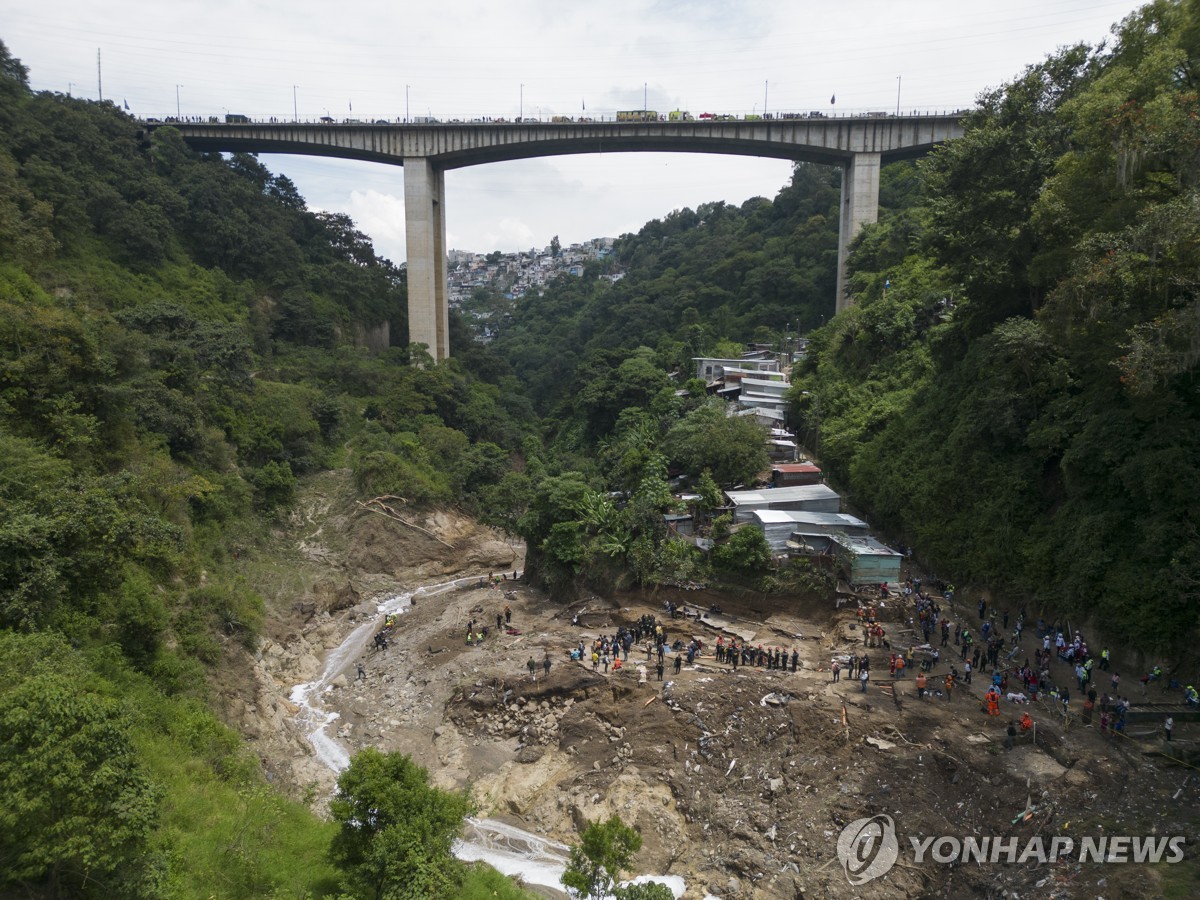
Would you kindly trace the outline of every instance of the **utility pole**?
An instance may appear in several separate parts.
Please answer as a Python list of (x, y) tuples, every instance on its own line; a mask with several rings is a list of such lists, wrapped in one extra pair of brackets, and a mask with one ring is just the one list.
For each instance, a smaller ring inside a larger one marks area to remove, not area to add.
[(899, 116), (900, 114), (900, 100), (901, 82), (902, 76), (898, 75), (897, 78), (897, 92), (896, 115)]
[(97, 54), (97, 63), (98, 85), (98, 94), (100, 102), (103, 102), (102, 83), (101, 54), (101, 49), (98, 47)]
[(176, 90), (177, 112), (177, 119), (181, 118), (180, 105), (180, 89), (181, 85), (177, 84), (175, 86)]
[(69, 82), (68, 89), (68, 95), (69, 97), (73, 96), (73, 82)]
[(298, 114), (297, 91), (297, 86), (293, 85), (294, 116), (294, 122), (298, 122)]

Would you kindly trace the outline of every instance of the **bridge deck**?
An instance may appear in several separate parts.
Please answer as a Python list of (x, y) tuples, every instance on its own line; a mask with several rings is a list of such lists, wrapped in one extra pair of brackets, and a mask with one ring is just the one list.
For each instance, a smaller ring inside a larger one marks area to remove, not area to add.
[(146, 122), (147, 128), (175, 127), (196, 150), (322, 155), (402, 164), (404, 158), (427, 157), (444, 169), (522, 158), (607, 152), (692, 152), (755, 156), (829, 163), (847, 163), (855, 154), (878, 153), (887, 161), (921, 155), (939, 142), (962, 135), (961, 114), (927, 116), (886, 116), (717, 121), (512, 123), (470, 122), (429, 124), (253, 122)]

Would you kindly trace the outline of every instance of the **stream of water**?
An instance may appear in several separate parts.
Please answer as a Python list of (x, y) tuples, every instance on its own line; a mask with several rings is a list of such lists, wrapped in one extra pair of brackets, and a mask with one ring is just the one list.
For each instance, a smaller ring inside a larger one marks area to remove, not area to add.
[[(466, 577), (390, 596), (378, 604), (377, 617), (356, 627), (340, 645), (328, 653), (322, 673), (316, 680), (295, 686), (289, 697), (299, 708), (296, 719), (304, 728), (317, 758), (336, 774), (350, 765), (350, 753), (337, 738), (334, 724), (340, 716), (323, 705), (324, 695), (332, 689), (331, 684), (365, 648), (377, 628), (379, 616), (403, 613), (410, 609), (415, 598), (428, 598), (477, 583), (479, 577)], [(455, 843), (455, 855), (466, 861), (483, 860), (506, 875), (518, 875), (527, 883), (561, 889), (561, 877), (567, 864), (569, 849), (566, 845), (496, 820), (468, 818), (462, 838)], [(684, 880), (676, 876), (642, 876), (636, 881), (655, 880), (668, 885), (676, 898), (684, 894)]]

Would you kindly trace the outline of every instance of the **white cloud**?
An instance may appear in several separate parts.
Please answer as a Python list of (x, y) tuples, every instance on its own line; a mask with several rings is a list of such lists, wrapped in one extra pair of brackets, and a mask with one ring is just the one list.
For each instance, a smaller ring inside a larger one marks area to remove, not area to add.
[[(591, 4), (543, 0), (461, 0), (440, 4), (306, 1), (241, 3), (233, 0), (109, 0), (61, 0), (52, 7), (10, 3), (0, 37), (30, 68), (33, 87), (97, 97), (96, 49), (103, 49), (104, 96), (128, 101), (134, 113), (161, 116), (182, 115), (345, 116), (392, 119), (410, 113), (454, 117), (579, 114), (584, 102), (590, 116), (641, 107), (727, 112), (827, 109), (833, 93), (839, 110), (895, 108), (914, 109), (967, 107), (981, 91), (1005, 82), (1061, 45), (1102, 40), (1110, 25), (1141, 5), (1137, 0), (1010, 0), (1002, 4), (954, 0), (844, 0), (840, 3), (754, 0), (620, 0)], [(447, 221), (454, 245), (486, 252), (489, 240), (545, 243), (557, 232), (565, 242), (632, 229), (677, 207), (718, 199), (738, 203), (755, 194), (773, 195), (788, 178), (786, 162), (684, 155), (610, 154), (500, 164), (448, 173)], [(264, 157), (266, 165), (291, 177), (313, 207), (348, 212), (397, 261), (403, 258), (403, 221), (396, 215), (403, 179), (397, 167), (327, 159)]]
[(372, 236), (377, 253), (394, 261), (405, 260), (405, 226), (403, 197), (379, 192), (375, 189), (351, 190), (348, 206), (345, 210), (354, 220), (362, 231)]

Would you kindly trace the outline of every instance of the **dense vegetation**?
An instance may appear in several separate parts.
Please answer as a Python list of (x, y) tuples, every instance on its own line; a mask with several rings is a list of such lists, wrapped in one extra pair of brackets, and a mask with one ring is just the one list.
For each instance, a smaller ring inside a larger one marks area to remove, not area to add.
[(456, 360), (436, 366), (406, 342), (404, 274), (377, 255), (346, 217), (309, 212), (288, 179), (272, 175), (251, 156), (197, 156), (167, 127), (148, 138), (117, 108), (29, 90), (25, 68), (0, 43), (0, 508), (0, 788), (0, 893), (36, 896), (298, 896), (336, 891), (344, 860), (328, 855), (335, 830), (266, 786), (255, 760), (207, 708), (208, 669), (238, 663), (239, 647), (253, 647), (264, 613), (262, 598), (238, 575), (231, 557), (254, 543), (292, 496), (298, 478), (325, 468), (350, 466), (362, 493), (400, 495), (412, 503), (453, 503), (500, 518), (499, 486), (519, 468), (533, 417), (501, 363), (464, 343), (456, 323)]
[(1195, 642), (1200, 612), (1200, 545), (1195, 510), (1200, 494), (1200, 351), (1200, 2), (1159, 0), (1126, 19), (1110, 48), (1067, 47), (1001, 89), (986, 94), (968, 120), (966, 138), (943, 146), (903, 179), (910, 202), (864, 232), (852, 260), (857, 306), (817, 333), (814, 351), (794, 388), (795, 410), (819, 433), (823, 460), (877, 522), (904, 536), (931, 565), (956, 580), (982, 584), (1095, 621), (1110, 635), (1151, 653), (1175, 653)]
[[(661, 514), (673, 507), (668, 478), (689, 476), (702, 522), (720, 505), (719, 486), (748, 481), (766, 464), (760, 428), (727, 415), (689, 375), (692, 355), (736, 356), (741, 343), (815, 328), (810, 358), (798, 368), (792, 406), (830, 471), (866, 511), (944, 575), (1088, 617), (1148, 652), (1175, 652), (1198, 636), (1200, 544), (1194, 513), (1200, 481), (1200, 180), (1200, 0), (1159, 0), (1127, 20), (1111, 48), (1067, 48), (981, 100), (962, 140), (884, 172), (884, 217), (861, 235), (852, 258), (855, 307), (820, 328), (833, 305), (838, 173), (802, 164), (776, 199), (679, 211), (617, 242), (622, 281), (566, 277), (520, 304), (490, 350), (473, 344), (452, 320), (452, 360), (438, 365), (405, 341), (405, 280), (344, 217), (309, 212), (293, 186), (246, 155), (195, 155), (168, 126), (147, 137), (117, 108), (29, 90), (25, 68), (0, 47), (0, 646), (0, 892), (44, 896), (258, 896), (381, 892), (395, 877), (466, 895), (444, 853), (449, 822), (416, 834), (380, 821), (370, 834), (349, 806), (338, 824), (324, 823), (264, 785), (257, 762), (207, 708), (206, 675), (255, 643), (265, 609), (230, 559), (292, 501), (298, 479), (331, 467), (349, 467), (362, 495), (395, 494), (415, 505), (456, 504), (527, 540), (530, 569), (554, 591), (718, 577), (759, 587), (812, 587), (803, 567), (768, 578), (761, 534), (711, 521), (719, 546), (708, 556), (669, 537)], [(368, 757), (354, 771), (367, 795), (396, 774), (412, 783), (396, 808), (465, 811), (467, 800), (432, 795), (408, 762)], [(402, 868), (372, 870), (381, 853)]]
[[(527, 295), (512, 309), (493, 347), (518, 372), (543, 423), (547, 446), (545, 464), (533, 472), (528, 510), (513, 523), (528, 545), (528, 570), (555, 591), (569, 592), (582, 581), (596, 588), (711, 580), (714, 576), (769, 587), (781, 582), (762, 580), (767, 545), (748, 533), (736, 538), (732, 549), (707, 557), (686, 543), (670, 539), (661, 514), (691, 511), (702, 524), (721, 503), (719, 487), (752, 482), (766, 467), (765, 430), (748, 418), (726, 416), (725, 403), (705, 397), (704, 383), (691, 377), (694, 356), (739, 357), (748, 339), (779, 343), (786, 334), (817, 326), (832, 310), (835, 279), (838, 191), (836, 170), (797, 164), (790, 182), (773, 201), (755, 197), (737, 208), (718, 202), (678, 211), (616, 241), (614, 258), (588, 265), (582, 277), (561, 276), (539, 296)], [(673, 475), (687, 476), (703, 498), (700, 502), (675, 503), (667, 480)], [(781, 584), (809, 587), (806, 567), (796, 567)], [(615, 282), (601, 277), (614, 261), (626, 276)], [(716, 534), (728, 534), (727, 522), (717, 521)]]
[[(918, 162), (884, 168), (881, 222), (863, 231), (850, 258), (856, 307), (814, 332), (813, 352), (796, 373), (792, 412), (834, 478), (869, 516), (952, 580), (1002, 590), (1015, 604), (1093, 620), (1109, 634), (1147, 653), (1174, 653), (1194, 643), (1200, 618), (1200, 541), (1194, 515), (1200, 481), (1197, 375), (1200, 130), (1200, 5), (1194, 0), (1159, 0), (1127, 19), (1110, 47), (1068, 47), (986, 96), (967, 120), (967, 135)], [(524, 531), (535, 554), (596, 576), (608, 555), (626, 578), (656, 581), (678, 553), (636, 522), (640, 498), (661, 497), (652, 465), (696, 473), (686, 448), (670, 440), (691, 401), (667, 394), (659, 373), (676, 370), (675, 388), (686, 387), (688, 357), (730, 346), (722, 341), (770, 340), (789, 324), (816, 326), (832, 301), (836, 174), (798, 165), (794, 179), (773, 202), (754, 199), (738, 210), (719, 204), (674, 213), (617, 242), (617, 257), (629, 272), (623, 280), (564, 279), (519, 306), (496, 345), (521, 375), (546, 419), (552, 450), (596, 490), (635, 491), (622, 519), (568, 480), (545, 483)]]
[(528, 386), (529, 395), (539, 410), (550, 412), (610, 360), (622, 358), (641, 346), (652, 348), (659, 368), (688, 367), (689, 358), (713, 351), (722, 339), (776, 341), (785, 330), (804, 332), (832, 316), (836, 277), (839, 180), (835, 169), (803, 164), (795, 166), (792, 180), (772, 201), (756, 197), (737, 207), (717, 202), (677, 211), (645, 225), (636, 235), (623, 235), (614, 246), (614, 261), (627, 275), (615, 283), (596, 277), (611, 261), (589, 263), (582, 277), (561, 276), (541, 296), (525, 295), (494, 345)]

